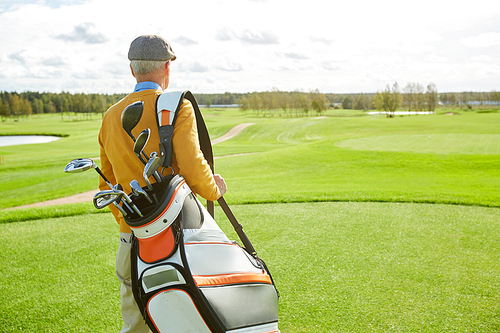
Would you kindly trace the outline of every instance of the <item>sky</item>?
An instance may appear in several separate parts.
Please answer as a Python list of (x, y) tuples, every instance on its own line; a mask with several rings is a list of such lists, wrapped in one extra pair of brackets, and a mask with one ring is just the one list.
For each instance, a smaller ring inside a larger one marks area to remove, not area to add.
[(278, 89), (284, 91), (309, 91), (318, 89), (322, 93), (367, 93), (381, 91), (396, 81), (401, 89), (408, 83), (435, 84), (439, 92), (482, 91), (500, 90), (500, 2), (496, 0), (422, 0), (418, 1), (370, 0), (333, 1), (317, 0), (176, 0), (147, 1), (109, 0), (0, 0), (0, 91), (25, 91), (87, 93), (129, 93), (136, 83), (130, 72), (127, 54), (131, 41), (139, 35), (150, 34), (161, 35), (171, 43), (177, 58), (171, 65), (170, 90), (190, 90), (195, 93), (240, 93)]

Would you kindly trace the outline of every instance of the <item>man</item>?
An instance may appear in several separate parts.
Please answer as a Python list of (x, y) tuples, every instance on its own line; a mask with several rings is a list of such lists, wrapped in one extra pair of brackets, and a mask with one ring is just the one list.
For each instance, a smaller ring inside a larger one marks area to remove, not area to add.
[[(129, 183), (136, 178), (142, 186), (146, 186), (143, 177), (144, 166), (133, 151), (134, 142), (121, 126), (121, 113), (126, 106), (137, 101), (144, 101), (144, 109), (142, 118), (132, 132), (136, 138), (143, 129), (150, 128), (150, 138), (143, 151), (149, 156), (152, 151), (158, 151), (159, 137), (157, 128), (155, 106), (157, 97), (168, 87), (170, 79), (170, 63), (177, 58), (169, 43), (160, 36), (147, 35), (138, 37), (131, 43), (128, 55), (132, 74), (136, 79), (137, 83), (133, 92), (111, 107), (105, 114), (99, 135), (101, 170), (112, 184), (121, 184), (126, 193), (132, 192)], [(175, 172), (181, 174), (193, 191), (208, 200), (215, 201), (226, 192), (226, 186), (224, 179), (218, 175), (213, 175), (209, 166), (200, 150), (195, 117), (193, 107), (189, 101), (184, 100), (177, 117), (172, 138), (173, 148), (172, 166)], [(145, 323), (133, 297), (131, 286), (130, 243), (131, 231), (120, 212), (113, 206), (109, 206), (120, 227), (120, 241), (116, 261), (116, 271), (121, 283), (121, 307), (124, 324), (120, 332), (150, 332)], [(101, 190), (108, 189), (108, 185), (101, 178), (99, 186)]]

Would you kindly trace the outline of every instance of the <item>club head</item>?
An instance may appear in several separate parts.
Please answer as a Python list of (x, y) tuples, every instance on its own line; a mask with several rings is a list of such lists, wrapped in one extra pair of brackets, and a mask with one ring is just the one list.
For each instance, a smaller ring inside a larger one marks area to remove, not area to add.
[(93, 199), (93, 203), (94, 205), (97, 209), (101, 209), (109, 205), (110, 204), (121, 200), (122, 196), (123, 195), (112, 190), (104, 190), (106, 191), (101, 191), (96, 194)]
[(150, 130), (151, 129), (147, 128), (140, 133), (136, 139), (133, 149), (135, 154), (138, 156), (141, 156), (141, 153), (146, 145), (149, 139), (150, 134)]
[(137, 180), (136, 181), (135, 179), (130, 182), (130, 186), (133, 194), (137, 196), (143, 196), (151, 203), (153, 203), (152, 199), (150, 197), (147, 193), (140, 185)]
[(144, 178), (149, 178), (161, 165), (161, 159), (157, 156), (153, 156), (155, 157), (150, 158), (144, 169), (144, 175), (143, 173)]
[(82, 172), (88, 170), (92, 168), (96, 169), (98, 167), (97, 166), (94, 161), (88, 158), (80, 158), (72, 160), (68, 163), (64, 169), (64, 172), (69, 173), (77, 173)]
[(121, 115), (121, 123), (124, 130), (128, 133), (131, 138), (135, 140), (131, 132), (133, 128), (137, 125), (140, 120), (142, 116), (144, 105), (144, 101), (138, 101), (131, 104), (126, 107), (123, 111)]

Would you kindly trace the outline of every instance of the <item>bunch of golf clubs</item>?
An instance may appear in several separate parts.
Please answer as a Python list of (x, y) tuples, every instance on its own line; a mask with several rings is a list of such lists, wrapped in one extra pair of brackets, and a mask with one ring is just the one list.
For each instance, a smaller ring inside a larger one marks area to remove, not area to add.
[[(140, 186), (139, 182), (135, 179), (130, 182), (130, 186), (132, 191), (133, 196), (138, 198), (143, 197), (151, 204), (158, 204), (158, 199), (151, 183), (149, 177), (153, 176), (158, 183), (163, 182), (163, 178), (157, 170), (161, 165), (161, 160), (156, 151), (152, 152), (149, 157), (143, 150), (149, 140), (150, 132), (149, 128), (142, 131), (136, 139), (131, 131), (138, 123), (142, 116), (144, 103), (140, 101), (127, 106), (122, 113), (121, 118), (122, 127), (134, 142), (133, 150), (136, 155), (144, 165), (143, 178), (146, 184), (150, 194)], [(93, 199), (93, 204), (98, 210), (112, 204), (125, 216), (136, 213), (140, 218), (144, 215), (134, 203), (131, 197), (124, 192), (121, 184), (112, 185), (97, 166), (93, 160), (86, 158), (80, 158), (70, 161), (65, 167), (64, 172), (71, 173), (83, 172), (92, 168), (100, 175), (110, 188), (110, 190), (104, 190), (97, 193)]]

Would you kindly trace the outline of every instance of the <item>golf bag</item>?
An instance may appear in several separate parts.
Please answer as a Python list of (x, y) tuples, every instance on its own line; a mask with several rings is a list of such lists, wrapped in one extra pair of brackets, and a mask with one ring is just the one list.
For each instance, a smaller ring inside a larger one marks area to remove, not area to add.
[[(182, 176), (176, 174), (152, 185), (159, 202), (155, 205), (138, 197), (135, 203), (143, 213), (143, 218), (133, 214), (124, 216), (133, 233), (131, 258), (132, 262), (132, 284), (135, 299), (148, 325), (153, 332), (216, 332), (241, 333), (278, 332), (278, 294), (271, 276), (264, 262), (258, 256), (223, 198), (218, 201), (243, 243), (243, 247), (226, 237), (213, 218), (213, 203), (207, 202), (207, 210), (198, 200)], [(184, 98), (190, 100), (195, 111), (201, 148), (213, 171), (213, 156), (208, 133), (195, 100), (190, 92), (176, 92), (161, 94), (157, 101), (158, 126), (160, 135), (160, 153), (163, 167), (171, 167), (173, 125)]]

